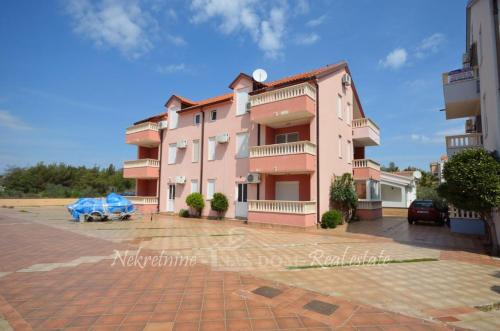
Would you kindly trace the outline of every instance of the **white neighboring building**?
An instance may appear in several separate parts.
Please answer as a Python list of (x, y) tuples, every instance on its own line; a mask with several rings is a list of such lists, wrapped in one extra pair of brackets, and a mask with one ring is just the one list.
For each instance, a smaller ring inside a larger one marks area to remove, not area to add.
[(381, 171), (381, 191), (382, 207), (397, 208), (408, 208), (412, 202), (416, 199), (417, 194), (416, 181), (413, 175), (406, 175)]

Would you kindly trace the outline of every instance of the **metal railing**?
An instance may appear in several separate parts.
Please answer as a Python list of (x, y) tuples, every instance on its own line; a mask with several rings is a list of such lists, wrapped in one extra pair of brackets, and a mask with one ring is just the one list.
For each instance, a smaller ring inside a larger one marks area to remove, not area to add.
[(126, 130), (126, 134), (130, 134), (144, 131), (151, 130), (155, 131), (159, 131), (159, 127), (158, 123), (149, 122), (145, 122), (127, 128)]
[(253, 212), (285, 213), (288, 214), (307, 214), (316, 213), (316, 201), (291, 201), (269, 200), (248, 200), (248, 211)]
[(275, 144), (259, 146), (255, 146), (250, 148), (250, 157), (264, 157), (284, 155), (299, 154), (304, 153), (314, 155), (316, 155), (316, 145), (309, 141), (301, 141), (297, 142), (285, 143), (279, 144)]
[(376, 170), (380, 170), (380, 164), (370, 159), (354, 159), (353, 162), (353, 168), (371, 168)]
[(129, 168), (148, 167), (158, 167), (160, 166), (160, 162), (159, 160), (151, 159), (139, 159), (137, 160), (125, 161), (124, 164), (124, 169)]
[(296, 97), (303, 96), (307, 96), (316, 101), (316, 88), (307, 82), (299, 84), (274, 90), (255, 95), (250, 96), (249, 100), (251, 107), (273, 102), (279, 101)]

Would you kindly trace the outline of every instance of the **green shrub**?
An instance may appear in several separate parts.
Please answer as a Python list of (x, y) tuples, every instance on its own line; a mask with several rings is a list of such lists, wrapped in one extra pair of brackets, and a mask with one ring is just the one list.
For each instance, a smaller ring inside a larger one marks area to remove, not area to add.
[(222, 193), (214, 193), (213, 197), (211, 201), (211, 208), (212, 210), (217, 212), (219, 219), (221, 219), (222, 218), (222, 214), (228, 210), (229, 204), (226, 196)]
[(189, 211), (185, 209), (181, 209), (179, 212), (179, 216), (184, 218), (188, 218), (190, 215), (189, 216)]
[(350, 173), (344, 173), (341, 177), (337, 177), (332, 183), (330, 187), (330, 208), (334, 208), (340, 210), (342, 215), (340, 224), (343, 224), (344, 220), (347, 221), (354, 215), (357, 207), (358, 200), (355, 188), (354, 181)]
[(201, 216), (201, 213), (204, 207), (205, 207), (205, 203), (203, 195), (197, 192), (189, 194), (186, 198), (186, 204), (190, 207), (196, 212), (196, 216)]
[(334, 228), (338, 225), (342, 223), (342, 218), (343, 216), (341, 212), (337, 210), (331, 210), (326, 212), (322, 215), (321, 222), (321, 227), (324, 228)]

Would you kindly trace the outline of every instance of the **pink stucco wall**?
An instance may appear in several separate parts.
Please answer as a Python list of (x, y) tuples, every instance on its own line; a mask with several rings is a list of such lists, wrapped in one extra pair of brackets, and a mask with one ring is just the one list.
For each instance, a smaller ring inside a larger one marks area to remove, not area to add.
[[(307, 117), (313, 117), (315, 114), (315, 102), (309, 96), (300, 96), (292, 98), (278, 101), (252, 107), (251, 120), (258, 123), (267, 123), (269, 119), (274, 119), (280, 116), (286, 117), (289, 115), (296, 113), (301, 113)], [(285, 114), (281, 113), (283, 111), (287, 112)]]
[(293, 214), (273, 213), (253, 212), (249, 212), (248, 219), (248, 223), (261, 223), (270, 224), (291, 226), (300, 227), (310, 227), (316, 225), (316, 214)]
[(286, 155), (263, 157), (250, 158), (249, 162), (250, 166), (249, 167), (251, 172), (268, 173), (286, 173), (309, 172), (314, 172), (316, 168), (316, 157), (317, 156), (305, 153), (302, 154)]
[(157, 167), (137, 167), (135, 168), (124, 168), (123, 171), (123, 177), (126, 178), (158, 178), (159, 176), (159, 168)]
[(140, 204), (134, 204), (137, 210), (145, 214), (157, 213), (157, 205), (145, 204), (146, 205)]
[(356, 215), (362, 220), (375, 220), (381, 218), (382, 218), (382, 209), (380, 208), (378, 209), (360, 209), (356, 210)]
[(357, 168), (353, 169), (353, 175), (354, 179), (369, 179), (380, 180), (380, 171), (378, 170), (366, 167), (367, 168)]
[(149, 130), (144, 130), (146, 131), (142, 131), (130, 134), (126, 134), (126, 139), (125, 139), (127, 144), (143, 144), (145, 143), (153, 145), (159, 145), (160, 143), (160, 136), (158, 132), (159, 131)]

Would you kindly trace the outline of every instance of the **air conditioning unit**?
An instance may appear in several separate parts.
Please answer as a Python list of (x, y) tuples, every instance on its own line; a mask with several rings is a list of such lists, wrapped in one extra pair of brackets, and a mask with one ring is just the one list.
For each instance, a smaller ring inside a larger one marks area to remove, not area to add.
[(168, 121), (166, 120), (162, 121), (159, 121), (158, 124), (159, 125), (159, 129), (167, 129), (168, 125)]
[(216, 140), (219, 143), (227, 143), (229, 140), (229, 135), (228, 133), (225, 133), (217, 135)]
[(249, 173), (246, 178), (248, 183), (260, 183), (260, 175), (256, 173)]
[(342, 78), (342, 84), (345, 86), (350, 86), (352, 81), (350, 75), (346, 73)]
[(186, 177), (184, 176), (176, 176), (175, 179), (175, 183), (178, 184), (185, 184), (186, 180)]
[(250, 112), (251, 110), (251, 102), (247, 102), (246, 105), (246, 112)]
[(182, 149), (187, 147), (187, 140), (185, 139), (181, 139), (179, 140), (178, 140), (176, 145), (178, 149), (179, 148)]

